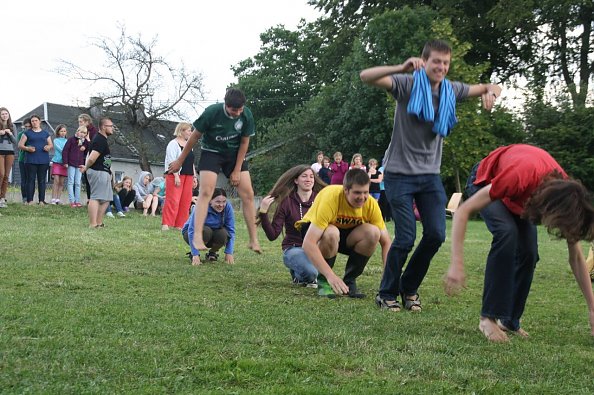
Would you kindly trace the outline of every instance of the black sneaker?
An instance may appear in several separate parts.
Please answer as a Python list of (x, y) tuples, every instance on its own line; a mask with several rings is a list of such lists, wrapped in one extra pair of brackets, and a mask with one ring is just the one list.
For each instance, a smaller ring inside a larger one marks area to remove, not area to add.
[(208, 252), (206, 255), (206, 260), (209, 261), (213, 262), (218, 260), (219, 256), (217, 253), (213, 252)]

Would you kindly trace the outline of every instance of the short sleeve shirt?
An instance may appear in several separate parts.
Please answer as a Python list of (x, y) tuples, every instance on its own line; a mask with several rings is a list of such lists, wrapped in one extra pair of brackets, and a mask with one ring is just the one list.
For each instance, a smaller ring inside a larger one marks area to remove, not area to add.
[(301, 220), (295, 223), (295, 227), (300, 230), (302, 223), (312, 223), (321, 229), (325, 229), (330, 225), (334, 225), (341, 229), (350, 229), (365, 223), (369, 223), (375, 225), (381, 230), (385, 229), (385, 224), (378, 204), (376, 200), (372, 198), (367, 199), (363, 207), (357, 208), (351, 206), (347, 200), (342, 185), (331, 185), (322, 189), (316, 197), (312, 206)]
[(96, 151), (100, 154), (96, 161), (95, 161), (91, 167), (91, 169), (98, 171), (103, 171), (111, 173), (111, 158), (110, 151), (107, 138), (98, 132), (91, 142), (89, 152)]
[(47, 146), (47, 141), (50, 136), (48, 132), (44, 129), (38, 132), (36, 132), (30, 129), (25, 132), (27, 139), (25, 146), (31, 146), (35, 148), (35, 152), (27, 152), (25, 158), (25, 163), (34, 164), (49, 164), (50, 160), (49, 153), (43, 149), (46, 144)]
[(218, 103), (208, 107), (192, 125), (202, 134), (200, 142), (202, 150), (225, 154), (232, 154), (238, 151), (242, 137), (250, 137), (255, 135), (255, 125), (253, 116), (250, 109), (245, 106), (241, 115), (237, 118), (233, 118), (228, 115), (224, 108), (224, 103)]
[(555, 170), (567, 177), (565, 172), (552, 156), (542, 149), (522, 143), (498, 148), (481, 161), (479, 166), (474, 185), (486, 185), (491, 184), (490, 195), (491, 200), (501, 200), (506, 207), (514, 214), (521, 215), (524, 210), (524, 205), (541, 183), (543, 178)]
[[(439, 174), (441, 165), (443, 137), (433, 132), (433, 123), (419, 120), (415, 115), (408, 114), (407, 109), (413, 85), (413, 76), (409, 74), (393, 74), (392, 79), (392, 88), (390, 92), (397, 102), (394, 119), (391, 141), (386, 151), (383, 164), (386, 172), (407, 175), (432, 174)], [(468, 97), (469, 85), (455, 81), (450, 81), (456, 101), (460, 101)], [(439, 111), (439, 89), (432, 91), (433, 105), (437, 115)]]

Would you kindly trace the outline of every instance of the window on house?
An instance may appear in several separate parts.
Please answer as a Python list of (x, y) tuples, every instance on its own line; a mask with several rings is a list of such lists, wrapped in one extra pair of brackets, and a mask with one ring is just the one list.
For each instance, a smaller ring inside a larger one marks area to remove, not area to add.
[(115, 171), (114, 175), (115, 181), (116, 183), (121, 182), (124, 176), (125, 175), (123, 171)]

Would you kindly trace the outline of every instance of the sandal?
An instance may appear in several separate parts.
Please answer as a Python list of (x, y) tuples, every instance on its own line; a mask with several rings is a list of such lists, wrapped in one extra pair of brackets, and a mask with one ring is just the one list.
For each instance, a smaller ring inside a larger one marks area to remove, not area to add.
[(393, 300), (382, 298), (378, 293), (375, 300), (376, 304), (380, 309), (395, 312), (399, 312), (402, 308), (400, 304), (397, 300)]
[(422, 309), (419, 293), (412, 295), (406, 295), (402, 294), (402, 299), (404, 304), (404, 308), (411, 311), (416, 312), (420, 312)]

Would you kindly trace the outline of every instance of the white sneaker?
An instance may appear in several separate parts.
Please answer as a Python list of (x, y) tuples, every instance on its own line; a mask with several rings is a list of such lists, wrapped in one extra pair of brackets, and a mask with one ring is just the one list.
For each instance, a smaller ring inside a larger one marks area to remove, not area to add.
[(111, 218), (115, 218), (112, 212), (107, 212), (105, 215), (106, 217)]
[(125, 214), (123, 212), (119, 211), (117, 213), (118, 218), (119, 217), (125, 217)]
[(0, 198), (0, 208), (6, 208), (7, 206), (7, 204), (5, 198)]

